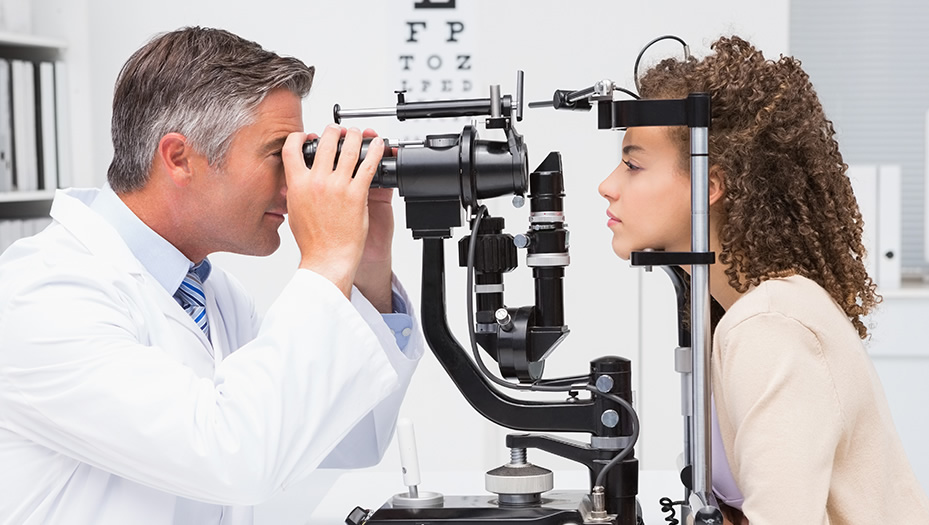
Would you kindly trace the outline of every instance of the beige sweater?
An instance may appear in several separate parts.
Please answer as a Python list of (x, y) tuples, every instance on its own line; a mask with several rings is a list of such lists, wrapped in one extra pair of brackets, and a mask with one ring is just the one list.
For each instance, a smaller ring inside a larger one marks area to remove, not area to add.
[(733, 477), (744, 497), (743, 512), (752, 525), (929, 524), (929, 500), (912, 472), (894, 425), (880, 381), (852, 324), (826, 291), (809, 279), (796, 276), (766, 281), (743, 296), (726, 313), (715, 330), (712, 360), (713, 385), (721, 433)]

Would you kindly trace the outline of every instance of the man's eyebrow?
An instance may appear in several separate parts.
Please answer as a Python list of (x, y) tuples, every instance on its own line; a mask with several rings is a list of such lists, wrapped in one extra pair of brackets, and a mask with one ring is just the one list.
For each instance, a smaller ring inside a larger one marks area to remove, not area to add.
[(634, 152), (640, 152), (645, 150), (643, 147), (638, 145), (633, 144), (631, 145), (624, 146), (622, 151), (623, 155), (627, 155)]
[(265, 144), (262, 150), (263, 154), (267, 154), (273, 152), (281, 150), (285, 142), (287, 137), (283, 136), (269, 142)]

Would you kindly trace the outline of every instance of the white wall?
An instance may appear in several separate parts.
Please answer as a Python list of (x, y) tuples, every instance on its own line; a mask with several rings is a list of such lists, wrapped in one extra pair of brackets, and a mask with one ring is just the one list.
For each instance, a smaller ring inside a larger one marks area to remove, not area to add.
[[(102, 184), (112, 151), (109, 139), (110, 98), (115, 77), (126, 58), (155, 33), (191, 24), (226, 28), (280, 53), (298, 56), (318, 69), (315, 86), (305, 105), (306, 130), (319, 131), (330, 121), (334, 102), (347, 107), (392, 106), (398, 73), (396, 52), (413, 1), (265, 2), (166, 0), (146, 3), (111, 0), (35, 0), (35, 33), (63, 38), (72, 45), (68, 53), (72, 74), (72, 105), (78, 184)], [(670, 469), (681, 447), (678, 376), (672, 369), (672, 350), (676, 346), (672, 289), (661, 271), (646, 276), (611, 255), (604, 203), (595, 187), (618, 163), (621, 134), (596, 130), (595, 115), (527, 108), (527, 116), (517, 127), (528, 143), (532, 169), (553, 149), (563, 152), (572, 258), (566, 279), (566, 321), (573, 332), (548, 361), (547, 376), (586, 373), (590, 358), (614, 353), (633, 359), (639, 412), (643, 427), (638, 454), (646, 469)], [(750, 39), (772, 56), (787, 52), (788, 1), (778, 0), (760, 5), (734, 0), (695, 4), (682, 0), (632, 4), (602, 0), (550, 1), (458, 0), (478, 89), (473, 96), (485, 96), (487, 84), (500, 83), (503, 93), (513, 93), (517, 68), (526, 71), (526, 100), (548, 100), (555, 88), (582, 88), (606, 77), (630, 86), (635, 56), (644, 44), (658, 35), (675, 34), (687, 40), (694, 54), (706, 54), (708, 44), (720, 34), (737, 33)], [(403, 410), (415, 422), (423, 470), (470, 470), (477, 476), (505, 461), (504, 431), (484, 421), (464, 401), (431, 355), (424, 357)], [(265, 309), (287, 281), (298, 256), (292, 239), (286, 234), (282, 250), (265, 260), (222, 255), (214, 259), (232, 270), (256, 294), (259, 307)], [(419, 295), (420, 246), (404, 227), (402, 208), (398, 203), (395, 269), (415, 298)], [(460, 341), (467, 341), (464, 308), (464, 274), (458, 267), (448, 267), (450, 324)], [(530, 274), (524, 266), (506, 278), (509, 305), (532, 303)], [(527, 211), (512, 211), (505, 200), (491, 203), (493, 212), (506, 216), (509, 231), (525, 231)], [(387, 137), (404, 132), (398, 123), (384, 119), (349, 124), (375, 128)], [(645, 61), (681, 52), (678, 44), (666, 41), (653, 47)], [(537, 452), (530, 460), (553, 469), (577, 467)], [(376, 470), (399, 470), (394, 449)], [(457, 261), (449, 241), (449, 264)], [(460, 124), (450, 125), (446, 132), (459, 132)]]

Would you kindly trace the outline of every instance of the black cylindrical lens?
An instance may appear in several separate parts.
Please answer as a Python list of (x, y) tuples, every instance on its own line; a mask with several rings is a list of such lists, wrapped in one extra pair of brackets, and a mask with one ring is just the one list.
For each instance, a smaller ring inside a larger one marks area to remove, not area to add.
[[(419, 146), (393, 146), (384, 138), (385, 150), (371, 184), (371, 188), (398, 188), (401, 196), (421, 200), (459, 200), (463, 206), (470, 206), (479, 200), (509, 194), (523, 194), (528, 187), (526, 146), (520, 141), (513, 147), (506, 141), (491, 141), (479, 140), (474, 129), (469, 126), (460, 134), (429, 135)], [(304, 142), (303, 151), (306, 165), (311, 167), (317, 153), (319, 138)], [(363, 138), (355, 173), (363, 160), (373, 138)], [(333, 167), (337, 164), (344, 140), (340, 138)]]
[(522, 194), (526, 191), (528, 168), (528, 162), (525, 144), (519, 144), (514, 151), (506, 141), (498, 141), (475, 140), (471, 149), (472, 177), (475, 196), (478, 200), (512, 194)]
[[(396, 158), (393, 158), (392, 148), (387, 139), (384, 139), (384, 153), (371, 184), (371, 188), (397, 188)], [(312, 139), (305, 142), (303, 146), (303, 153), (306, 165), (311, 168), (317, 152), (319, 139)], [(358, 161), (355, 168), (354, 173), (357, 173), (358, 168), (365, 157), (369, 146), (374, 137), (363, 138)], [(338, 143), (337, 150), (333, 165), (333, 170), (337, 164), (344, 140), (342, 137)]]

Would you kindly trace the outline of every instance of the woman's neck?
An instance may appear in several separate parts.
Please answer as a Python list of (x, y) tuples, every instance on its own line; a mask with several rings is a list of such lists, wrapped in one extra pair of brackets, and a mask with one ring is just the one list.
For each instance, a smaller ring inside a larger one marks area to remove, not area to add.
[(729, 277), (725, 272), (726, 266), (718, 262), (710, 266), (710, 294), (724, 310), (728, 311), (731, 307), (743, 294), (735, 289), (729, 282)]
[[(729, 276), (725, 273), (728, 266), (719, 261), (720, 254), (722, 253), (722, 247), (719, 241), (717, 233), (711, 226), (709, 239), (710, 251), (716, 254), (716, 263), (709, 266), (709, 279), (710, 295), (724, 310), (728, 311), (731, 307), (743, 294), (735, 289), (729, 282)], [(691, 274), (691, 269), (689, 265), (681, 267), (689, 274)]]

